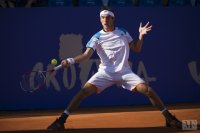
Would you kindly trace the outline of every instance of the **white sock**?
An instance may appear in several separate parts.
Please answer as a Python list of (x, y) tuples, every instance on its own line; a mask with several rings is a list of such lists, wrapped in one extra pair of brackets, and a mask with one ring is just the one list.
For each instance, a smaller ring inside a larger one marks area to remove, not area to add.
[(162, 110), (161, 111), (162, 114), (167, 110), (169, 109), (165, 108)]
[(69, 113), (67, 109), (65, 109), (63, 113), (65, 113), (67, 115), (71, 114), (70, 113), (70, 111)]

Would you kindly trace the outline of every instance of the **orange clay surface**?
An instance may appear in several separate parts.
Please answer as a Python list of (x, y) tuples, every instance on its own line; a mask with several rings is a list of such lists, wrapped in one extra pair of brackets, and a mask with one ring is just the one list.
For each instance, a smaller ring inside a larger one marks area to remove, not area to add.
[[(150, 106), (138, 106), (134, 107), (128, 106), (122, 106), (118, 107), (93, 108), (81, 108), (75, 112), (71, 114), (66, 123), (65, 124), (66, 130), (60, 131), (47, 131), (46, 129), (62, 112), (62, 110), (46, 110), (38, 111), (40, 110), (32, 111), (5, 111), (0, 113), (0, 132), (5, 132), (20, 133), (24, 132), (37, 133), (57, 132), (62, 133), (152, 133), (200, 133), (199, 126), (197, 130), (182, 130), (170, 128), (165, 128), (165, 120), (161, 113), (154, 108)], [(190, 105), (192, 104), (186, 105), (174, 105), (168, 106), (170, 111), (174, 114), (181, 120), (197, 120), (198, 124), (200, 123), (200, 104)]]

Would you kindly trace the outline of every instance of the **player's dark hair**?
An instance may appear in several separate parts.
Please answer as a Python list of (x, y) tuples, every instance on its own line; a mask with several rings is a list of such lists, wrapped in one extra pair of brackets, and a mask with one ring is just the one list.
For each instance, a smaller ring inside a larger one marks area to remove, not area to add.
[(109, 7), (103, 6), (105, 7), (101, 7), (100, 10), (100, 12), (104, 10), (112, 11), (113, 12), (111, 8)]

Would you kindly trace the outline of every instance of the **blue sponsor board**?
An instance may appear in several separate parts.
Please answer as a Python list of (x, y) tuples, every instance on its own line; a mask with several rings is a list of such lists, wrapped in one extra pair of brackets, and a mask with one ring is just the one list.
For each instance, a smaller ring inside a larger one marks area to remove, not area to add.
[[(0, 9), (1, 24), (0, 35), (1, 77), (0, 98), (0, 110), (33, 109), (42, 109), (65, 108), (71, 99), (81, 88), (88, 79), (97, 71), (99, 62), (98, 56), (95, 53), (90, 60), (73, 66), (68, 69), (58, 71), (56, 75), (48, 78), (45, 86), (33, 93), (26, 93), (20, 89), (19, 80), (20, 76), (27, 71), (37, 68), (45, 70), (49, 67), (51, 67), (50, 62), (53, 57), (60, 61), (68, 57), (73, 57), (81, 53), (85, 50), (85, 46), (88, 40), (98, 31), (102, 29), (99, 19), (99, 9), (91, 7), (87, 8), (82, 7), (78, 8), (66, 7), (48, 8), (42, 7), (27, 9), (23, 8), (7, 9)], [(164, 102), (168, 104), (183, 103), (200, 103), (200, 47), (199, 30), (200, 18), (199, 16), (200, 8), (188, 7), (174, 8), (176, 7), (142, 7), (138, 8), (128, 7), (126, 8), (114, 8), (116, 19), (116, 26), (125, 28), (132, 36), (136, 41), (138, 38), (138, 30), (140, 22), (144, 24), (149, 21), (153, 26), (152, 31), (148, 34), (145, 37), (141, 53), (130, 53), (130, 63), (133, 71), (143, 78), (159, 95)], [(124, 105), (137, 105), (150, 104), (148, 98), (138, 93), (133, 93), (116, 86), (112, 86), (100, 94), (95, 94), (87, 98), (81, 105), (85, 107)]]

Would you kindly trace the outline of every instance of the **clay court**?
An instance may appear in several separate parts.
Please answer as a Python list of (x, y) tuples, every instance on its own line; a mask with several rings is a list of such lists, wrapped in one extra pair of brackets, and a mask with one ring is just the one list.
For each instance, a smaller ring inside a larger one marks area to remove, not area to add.
[[(49, 124), (55, 120), (58, 115), (63, 111), (61, 110), (53, 110), (19, 111), (7, 111), (1, 112), (0, 121), (0, 132), (21, 133), (21, 132), (34, 133), (46, 133), (50, 132), (71, 133), (151, 133), (159, 132), (166, 133), (195, 133), (199, 132), (200, 133), (199, 126), (197, 130), (182, 130), (164, 127), (165, 123), (164, 117), (160, 113), (160, 112), (156, 110), (152, 107), (148, 105), (149, 106), (138, 106), (132, 107), (128, 106), (116, 107), (94, 108), (82, 108), (72, 114), (69, 118), (66, 124), (65, 123), (66, 130), (62, 131), (47, 131), (46, 128)], [(183, 104), (181, 105), (170, 105), (169, 108), (172, 113), (176, 114), (176, 118), (177, 117), (182, 120), (197, 120), (199, 125), (200, 120), (200, 104)]]

